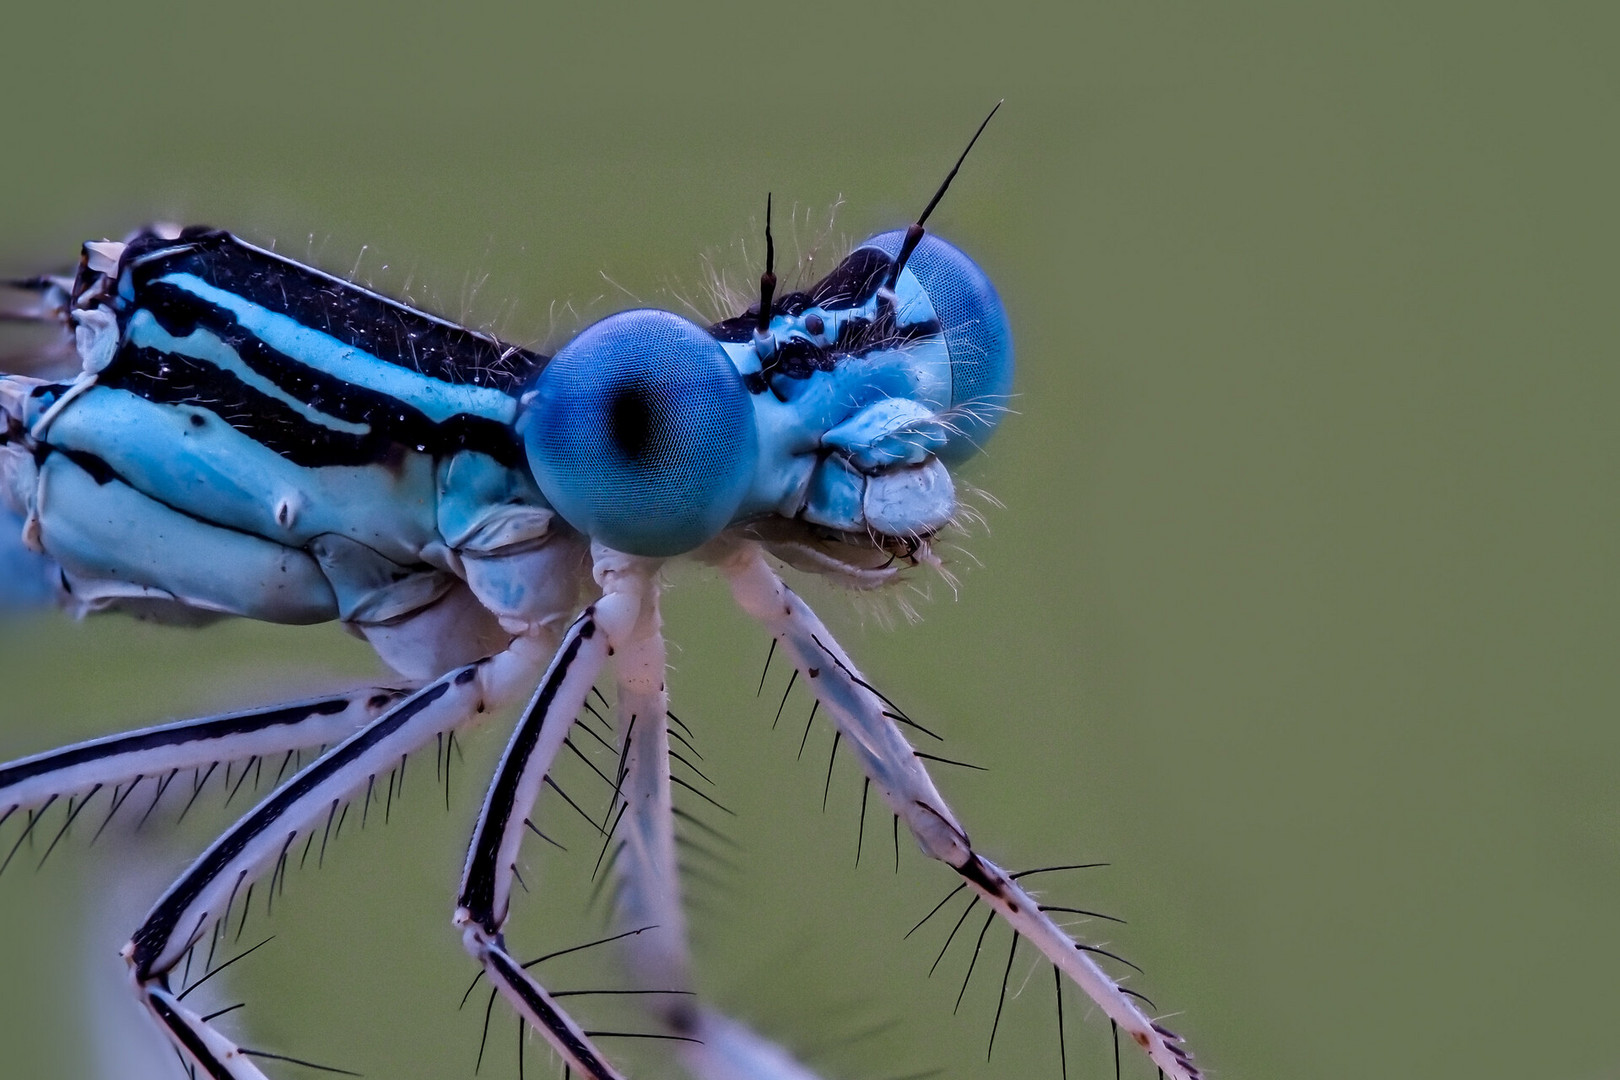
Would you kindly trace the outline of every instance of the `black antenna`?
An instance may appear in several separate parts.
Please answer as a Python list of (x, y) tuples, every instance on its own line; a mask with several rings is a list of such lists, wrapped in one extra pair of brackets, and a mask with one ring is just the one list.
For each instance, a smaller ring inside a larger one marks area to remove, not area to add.
[(888, 288), (892, 290), (896, 285), (901, 272), (925, 233), (924, 224), (943, 197), (978, 138), (1004, 102), (1004, 98), (996, 104), (981, 124), (956, 162), (917, 220), (909, 228), (888, 280)]
[(774, 270), (774, 243), (771, 230), (771, 217), (772, 195), (768, 192), (765, 228), (766, 248), (766, 267), (760, 278), (760, 292), (761, 296), (757, 315), (756, 332), (762, 335), (768, 330), (772, 315), (772, 303), (777, 280)]

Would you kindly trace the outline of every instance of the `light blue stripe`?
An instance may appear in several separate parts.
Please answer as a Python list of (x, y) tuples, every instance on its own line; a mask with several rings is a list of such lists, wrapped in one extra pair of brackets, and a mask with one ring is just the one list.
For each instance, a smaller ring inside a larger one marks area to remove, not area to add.
[(515, 420), (517, 401), (502, 391), (447, 383), (384, 361), (363, 350), (345, 344), (286, 315), (275, 313), (234, 293), (214, 287), (191, 273), (165, 275), (159, 281), (179, 287), (204, 301), (231, 312), (239, 324), (273, 348), (306, 365), (341, 380), (385, 394), (412, 406), (437, 423), (459, 414), (482, 416), (508, 425)]
[(285, 404), (311, 423), (351, 435), (364, 436), (371, 432), (371, 425), (347, 421), (320, 411), (290, 394), (243, 362), (237, 352), (206, 329), (199, 328), (184, 338), (177, 338), (167, 332), (149, 311), (140, 310), (130, 319), (127, 334), (129, 342), (138, 347), (148, 347), (207, 362), (235, 376), (248, 387)]

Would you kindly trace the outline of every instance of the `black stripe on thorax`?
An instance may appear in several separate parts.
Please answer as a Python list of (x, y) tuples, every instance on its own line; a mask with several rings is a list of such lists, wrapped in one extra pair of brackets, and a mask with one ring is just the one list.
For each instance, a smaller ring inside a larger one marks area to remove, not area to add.
[(519, 437), (505, 424), (487, 417), (459, 413), (439, 423), (392, 395), (322, 372), (271, 346), (243, 327), (233, 314), (169, 283), (154, 283), (143, 289), (141, 305), (169, 335), (182, 339), (201, 328), (235, 352), (244, 365), (313, 410), (372, 429), (365, 435), (354, 435), (314, 423), (289, 406), (243, 384), (238, 377), (205, 361), (155, 349), (123, 345), (98, 381), (159, 403), (193, 405), (213, 411), (228, 423), (299, 464), (312, 466), (379, 462), (403, 446), (441, 455), (463, 449), (479, 451), (508, 467), (520, 465), (525, 458)]
[(275, 253), (248, 244), (225, 231), (194, 227), (183, 232), (179, 242), (153, 237), (135, 241), (126, 250), (122, 263), (131, 268), (137, 298), (153, 280), (171, 273), (187, 273), (324, 333), (382, 360), (447, 383), (488, 387), (516, 393), (548, 361), (547, 357), (457, 325)]

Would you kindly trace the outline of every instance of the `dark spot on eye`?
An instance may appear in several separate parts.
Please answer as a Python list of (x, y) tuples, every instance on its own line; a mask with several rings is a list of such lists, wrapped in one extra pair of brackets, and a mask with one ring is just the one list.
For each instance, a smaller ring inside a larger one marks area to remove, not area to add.
[(638, 383), (615, 387), (608, 409), (609, 434), (614, 445), (625, 460), (635, 462), (644, 461), (661, 436), (661, 420), (647, 387)]
[(205, 418), (200, 414), (196, 413), (192, 413), (189, 418), (191, 426), (198, 428), (205, 426), (206, 422)]
[(818, 316), (813, 314), (806, 317), (805, 322), (805, 327), (810, 334), (817, 336), (823, 334), (825, 328), (823, 320)]

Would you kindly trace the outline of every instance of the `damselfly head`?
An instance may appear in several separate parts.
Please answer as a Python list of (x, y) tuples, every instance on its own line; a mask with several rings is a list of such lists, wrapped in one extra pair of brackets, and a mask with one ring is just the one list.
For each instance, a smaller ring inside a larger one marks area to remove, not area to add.
[(959, 509), (949, 469), (975, 454), (1005, 411), (1015, 369), (1007, 312), (989, 279), (971, 258), (922, 227), (966, 158), (966, 149), (914, 224), (869, 238), (812, 287), (778, 295), (768, 197), (765, 263), (757, 304), (704, 330), (670, 313), (644, 310), (612, 315), (584, 331), (534, 377), (521, 425), (531, 467), (546, 499), (574, 528), (618, 550), (649, 556), (674, 555), (697, 548), (730, 526), (746, 526), (755, 537), (811, 545), (837, 570), (858, 573), (926, 558), (929, 538), (954, 520)]

